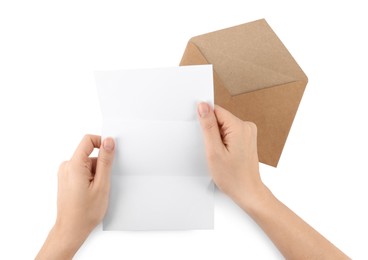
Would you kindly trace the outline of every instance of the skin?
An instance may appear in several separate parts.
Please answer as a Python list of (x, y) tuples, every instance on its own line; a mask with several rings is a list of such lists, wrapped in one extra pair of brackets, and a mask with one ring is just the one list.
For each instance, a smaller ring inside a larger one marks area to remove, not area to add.
[[(231, 198), (248, 214), (255, 220), (277, 247), (286, 259), (350, 259), (346, 255), (326, 239), (278, 200), (263, 183), (260, 176), (257, 149), (257, 128), (254, 123), (242, 121), (221, 107), (216, 106), (214, 111), (207, 103), (199, 103), (198, 108), (198, 116), (202, 128), (205, 144), (207, 160), (212, 177), (217, 187)], [(100, 136), (86, 135), (81, 142), (70, 161), (63, 162), (60, 167), (58, 175), (58, 206), (57, 219), (36, 259), (71, 259), (86, 239), (90, 233), (102, 220), (107, 210), (110, 185), (110, 175), (111, 167), (114, 156), (114, 142), (112, 138), (107, 138), (101, 143)], [(100, 148), (98, 158), (89, 157), (94, 148)]]
[[(101, 146), (101, 136), (87, 135), (82, 139), (71, 160), (63, 162), (59, 168), (58, 177), (57, 219), (36, 259), (72, 259), (75, 254), (91, 232), (102, 220), (107, 210), (109, 196), (111, 168), (114, 156), (114, 142), (112, 138), (106, 138)], [(99, 148), (98, 158), (90, 158), (89, 156), (95, 148)]]
[(212, 177), (218, 188), (234, 200), (264, 231), (280, 251), (286, 259), (350, 259), (346, 255), (310, 226), (277, 199), (263, 183), (260, 177), (257, 149), (257, 126), (251, 122), (245, 122), (236, 117), (226, 110), (216, 105), (214, 112), (207, 103), (200, 103), (198, 109), (199, 115), (205, 142), (207, 159)]

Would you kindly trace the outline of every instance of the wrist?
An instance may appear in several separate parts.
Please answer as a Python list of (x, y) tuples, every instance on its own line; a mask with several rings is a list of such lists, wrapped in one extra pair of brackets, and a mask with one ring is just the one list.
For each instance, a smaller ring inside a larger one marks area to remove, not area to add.
[(75, 254), (88, 236), (88, 232), (86, 235), (78, 230), (74, 230), (74, 231), (69, 228), (65, 227), (59, 223), (57, 221), (52, 229), (51, 229), (44, 245), (41, 250), (36, 259), (56, 259), (54, 260), (63, 259), (72, 259)]
[(245, 211), (249, 214), (250, 213), (256, 210), (260, 207), (264, 207), (272, 196), (271, 192), (266, 185), (264, 185), (262, 181), (258, 181), (260, 182), (253, 183), (251, 187), (243, 191), (242, 194), (237, 195), (234, 199), (237, 204)]
[(37, 260), (50, 259), (56, 259), (54, 260), (63, 259), (72, 259), (75, 254), (80, 246), (72, 237), (62, 228), (59, 225), (55, 224), (49, 233), (45, 242), (40, 251), (36, 257)]
[(63, 225), (63, 224), (57, 221), (54, 226), (53, 229), (55, 236), (61, 244), (60, 246), (63, 248), (65, 252), (71, 253), (74, 255), (83, 243), (87, 238), (90, 233), (90, 231), (85, 229), (71, 226), (67, 225)]

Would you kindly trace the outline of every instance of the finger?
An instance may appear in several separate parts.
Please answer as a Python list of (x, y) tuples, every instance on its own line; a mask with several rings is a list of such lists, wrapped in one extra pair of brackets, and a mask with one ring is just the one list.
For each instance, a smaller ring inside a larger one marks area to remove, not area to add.
[(224, 148), (223, 143), (221, 138), (218, 124), (217, 119), (215, 115), (213, 110), (208, 103), (202, 102), (198, 105), (198, 111), (199, 119), (201, 126), (204, 138), (205, 145), (207, 153), (208, 154), (212, 154), (220, 151)]
[(109, 187), (111, 171), (113, 161), (115, 152), (115, 143), (113, 138), (109, 137), (104, 139), (100, 148), (99, 153), (97, 160), (96, 170), (95, 175), (95, 181), (98, 186), (103, 187)]
[(96, 135), (85, 135), (80, 143), (77, 148), (72, 157), (72, 160), (79, 162), (87, 162), (90, 154), (91, 154), (94, 149), (95, 148), (99, 148), (101, 144), (101, 137)]
[(237, 117), (227, 110), (217, 105), (215, 105), (215, 109), (214, 111), (217, 119), (220, 126), (229, 124), (243, 122), (242, 120)]
[(215, 112), (214, 110), (219, 125), (221, 130), (223, 130), (219, 132), (225, 131), (224, 135), (225, 133), (226, 135), (226, 131), (231, 131), (232, 128), (235, 128), (240, 126), (241, 125), (245, 125), (250, 128), (253, 132), (257, 133), (257, 127), (255, 123), (248, 121), (244, 121), (241, 119), (237, 117), (227, 110), (217, 105), (215, 107)]

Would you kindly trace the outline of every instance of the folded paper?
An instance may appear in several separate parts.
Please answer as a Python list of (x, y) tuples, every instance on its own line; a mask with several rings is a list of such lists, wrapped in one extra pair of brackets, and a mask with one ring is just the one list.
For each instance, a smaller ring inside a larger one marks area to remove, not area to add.
[(181, 61), (179, 65), (213, 64), (214, 73), (215, 103), (227, 109), (243, 120), (255, 122), (258, 128), (258, 150), (260, 162), (276, 167), (278, 163), (290, 129), (308, 80), (306, 76), (283, 44), (264, 19), (190, 38)]
[(196, 113), (196, 106), (199, 101), (206, 101), (213, 104), (213, 77), (211, 65), (194, 66), (153, 69), (113, 71), (102, 71), (94, 72), (99, 95), (103, 120), (103, 137), (110, 136), (115, 137), (116, 147), (116, 153), (112, 171), (110, 201), (108, 210), (103, 222), (103, 230), (172, 230), (195, 229), (213, 229), (214, 210), (213, 191), (214, 187), (207, 168), (201, 131)]

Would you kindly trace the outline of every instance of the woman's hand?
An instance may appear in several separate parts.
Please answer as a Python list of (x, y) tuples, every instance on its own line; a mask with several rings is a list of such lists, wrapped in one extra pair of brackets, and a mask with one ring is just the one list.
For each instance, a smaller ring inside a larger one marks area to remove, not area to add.
[(305, 222), (276, 198), (266, 186), (262, 183), (259, 172), (257, 149), (257, 129), (254, 123), (243, 121), (217, 105), (214, 111), (207, 103), (199, 103), (198, 111), (204, 136), (208, 163), (214, 181), (219, 188), (228, 195), (247, 212), (264, 231), (277, 247), (286, 259), (350, 259), (346, 255)]
[(251, 204), (254, 200), (265, 187), (260, 179), (258, 155), (257, 150), (257, 128), (254, 123), (242, 121), (226, 110), (216, 105), (214, 110), (206, 103), (200, 103), (198, 106), (198, 113), (203, 132), (208, 163), (213, 179), (218, 188), (231, 197), (235, 202), (244, 206)]
[[(101, 146), (101, 137), (93, 135), (86, 135), (82, 140), (71, 159), (62, 163), (59, 169), (58, 176), (58, 188), (57, 217), (56, 222), (36, 259), (71, 259), (83, 243), (90, 233), (102, 220), (106, 212), (108, 205), (110, 186), (110, 175), (114, 154), (115, 145), (113, 138), (108, 138), (104, 139)], [(89, 157), (94, 148), (99, 148), (99, 153), (98, 158), (93, 158)]]

